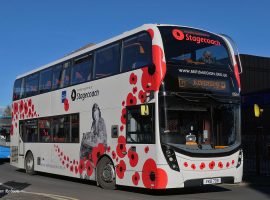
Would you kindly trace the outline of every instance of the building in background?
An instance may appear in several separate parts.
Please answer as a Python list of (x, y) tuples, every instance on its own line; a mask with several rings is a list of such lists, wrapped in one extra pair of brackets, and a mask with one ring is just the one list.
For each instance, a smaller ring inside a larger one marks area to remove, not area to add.
[[(247, 174), (257, 174), (266, 175), (270, 176), (270, 58), (256, 56), (250, 55), (240, 55), (243, 68), (243, 73), (241, 74), (242, 96), (242, 142), (245, 154), (244, 155), (245, 162), (244, 163), (244, 172)], [(254, 112), (254, 104), (258, 104), (263, 110), (262, 115), (258, 118), (255, 117)]]

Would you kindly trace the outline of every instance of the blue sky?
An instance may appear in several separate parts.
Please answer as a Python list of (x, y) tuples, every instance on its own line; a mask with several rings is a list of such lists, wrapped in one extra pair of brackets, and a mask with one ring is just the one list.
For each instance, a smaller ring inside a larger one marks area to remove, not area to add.
[(172, 0), (140, 0), (132, 1), (116, 0), (110, 1), (101, 0), (97, 1), (85, 0), (48, 0), (44, 1), (32, 0), (0, 0), (0, 86), (1, 90), (0, 101), (0, 107), (10, 104), (11, 100), (13, 83), (17, 75), (21, 74), (60, 58), (68, 53), (89, 43), (97, 43), (126, 31), (134, 28), (146, 23), (159, 23), (176, 24), (196, 27), (201, 28), (218, 33), (225, 33), (229, 35), (237, 42), (240, 52), (246, 54), (251, 54), (270, 57), (270, 44), (269, 40), (270, 34), (270, 0), (225, 0), (221, 1), (215, 0), (194, 1)]

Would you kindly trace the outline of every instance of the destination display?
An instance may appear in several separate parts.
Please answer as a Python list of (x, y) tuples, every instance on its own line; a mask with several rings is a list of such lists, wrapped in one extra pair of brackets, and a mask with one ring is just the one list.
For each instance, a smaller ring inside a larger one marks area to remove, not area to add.
[(229, 82), (225, 80), (224, 81), (216, 80), (210, 79), (212, 80), (200, 78), (193, 78), (189, 77), (179, 76), (178, 79), (178, 84), (179, 88), (184, 89), (200, 89), (214, 91), (224, 92), (228, 92), (229, 88)]

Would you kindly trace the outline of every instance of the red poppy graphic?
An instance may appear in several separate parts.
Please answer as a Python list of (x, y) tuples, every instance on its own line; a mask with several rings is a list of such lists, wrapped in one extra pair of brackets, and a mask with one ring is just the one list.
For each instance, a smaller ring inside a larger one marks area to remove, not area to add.
[(166, 188), (168, 181), (167, 173), (163, 169), (159, 168), (158, 169), (154, 160), (150, 158), (151, 159), (146, 160), (146, 161), (143, 166), (142, 173), (142, 178), (144, 186), (147, 188), (163, 189)]
[(118, 139), (118, 143), (116, 148), (116, 152), (119, 157), (121, 158), (125, 157), (125, 153), (122, 152), (126, 152), (126, 138), (123, 136), (119, 136)]
[(70, 167), (70, 171), (73, 172), (74, 168), (72, 164)]
[(26, 102), (24, 105), (24, 113), (27, 114), (28, 112), (28, 106)]
[(138, 172), (135, 172), (132, 177), (132, 180), (134, 185), (138, 185), (139, 179), (140, 181), (140, 176)]
[(233, 159), (232, 161), (232, 165), (234, 165), (235, 161)]
[(137, 75), (133, 73), (131, 73), (129, 80), (130, 84), (131, 84), (135, 85), (137, 82)]
[(78, 172), (78, 168), (79, 167), (75, 166), (75, 174), (79, 173)]
[(82, 159), (81, 158), (79, 165), (79, 169), (78, 169), (80, 174), (82, 174), (85, 168), (84, 160)]
[(30, 98), (28, 101), (28, 106), (31, 107), (32, 105), (32, 100)]
[(62, 164), (63, 166), (65, 163), (63, 159)]
[(227, 168), (231, 167), (230, 166), (230, 162), (227, 162), (226, 165)]
[(196, 165), (194, 164), (192, 164), (191, 167), (194, 171), (196, 169)]
[(200, 169), (203, 170), (205, 167), (205, 163), (203, 161), (200, 165)]
[(112, 151), (112, 158), (115, 159), (116, 157), (116, 155), (114, 151)]
[(122, 106), (125, 106), (125, 101), (122, 101)]
[(147, 32), (150, 34), (152, 41), (154, 37), (154, 31), (152, 29), (148, 29)]
[(126, 104), (127, 106), (136, 105), (137, 103), (137, 98), (131, 93), (129, 93), (126, 99)]
[(13, 108), (14, 106), (14, 113), (17, 114), (18, 110), (18, 104), (19, 103), (15, 102)]
[(186, 162), (185, 161), (183, 165), (185, 166), (183, 167), (188, 167), (188, 163)]
[(107, 148), (107, 152), (110, 152), (110, 148), (111, 149), (109, 145)]
[(20, 103), (19, 108), (19, 112), (22, 113), (24, 106), (23, 100), (21, 100)]
[(32, 112), (30, 108), (28, 111), (28, 117), (31, 117)]
[(149, 151), (149, 147), (147, 145), (144, 149), (145, 153), (148, 153)]
[(66, 161), (66, 156), (64, 156), (64, 160)]
[(209, 164), (209, 168), (212, 169), (215, 167), (215, 162), (213, 161), (212, 160)]
[(223, 163), (221, 162), (219, 162), (218, 165), (219, 168), (223, 168)]
[(31, 107), (34, 112), (34, 107), (35, 107), (33, 103)]
[(153, 51), (153, 61), (154, 65), (152, 70), (148, 70), (148, 67), (146, 67), (142, 68), (143, 74), (142, 73), (141, 83), (144, 91), (149, 91), (153, 90), (156, 91), (158, 90), (163, 79), (165, 75), (166, 71), (166, 64), (163, 60), (164, 54), (162, 48), (161, 48), (157, 45), (153, 45), (152, 49)]
[(134, 87), (132, 91), (133, 91), (133, 94), (136, 94), (137, 90), (137, 87)]
[(128, 156), (130, 165), (131, 167), (135, 167), (137, 165), (139, 157), (138, 156), (137, 152), (134, 151), (130, 148), (128, 152)]
[(141, 90), (140, 91), (138, 95), (139, 99), (141, 103), (145, 103), (147, 97), (146, 92), (145, 92)]
[(87, 175), (90, 176), (91, 176), (93, 172), (93, 168), (90, 161), (88, 160), (87, 159), (85, 167), (87, 172)]
[(123, 108), (122, 110), (121, 121), (123, 124), (126, 124), (126, 108)]
[(124, 126), (122, 124), (120, 127), (120, 128), (121, 133), (124, 129)]
[(101, 155), (103, 155), (105, 152), (105, 148), (103, 144), (101, 143), (99, 143), (98, 146), (93, 148), (92, 153), (92, 157), (93, 165), (96, 166), (97, 162)]
[(67, 168), (69, 168), (69, 164), (67, 162), (66, 167)]
[(69, 103), (68, 99), (65, 99), (64, 102), (64, 110), (67, 111), (69, 110)]
[(122, 159), (117, 166), (116, 169), (117, 176), (121, 179), (123, 179), (126, 169), (126, 165), (124, 161)]

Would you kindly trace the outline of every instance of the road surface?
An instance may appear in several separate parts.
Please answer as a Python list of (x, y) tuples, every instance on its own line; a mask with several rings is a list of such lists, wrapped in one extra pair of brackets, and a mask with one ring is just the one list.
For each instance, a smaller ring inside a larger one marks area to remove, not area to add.
[(0, 162), (0, 196), (4, 199), (28, 200), (35, 199), (41, 200), (42, 199), (66, 199), (73, 200), (77, 199), (88, 200), (137, 200), (157, 200), (161, 199), (172, 200), (218, 200), (231, 200), (235, 199), (240, 200), (263, 200), (270, 199), (270, 184), (253, 184), (243, 183), (236, 185), (223, 185), (194, 188), (178, 189), (156, 192), (154, 193), (148, 190), (138, 189), (134, 189), (126, 187), (121, 187), (114, 191), (104, 190), (96, 186), (95, 182), (88, 182), (76, 179), (42, 173), (32, 176), (27, 175), (23, 170), (19, 170), (9, 165), (9, 162)]

